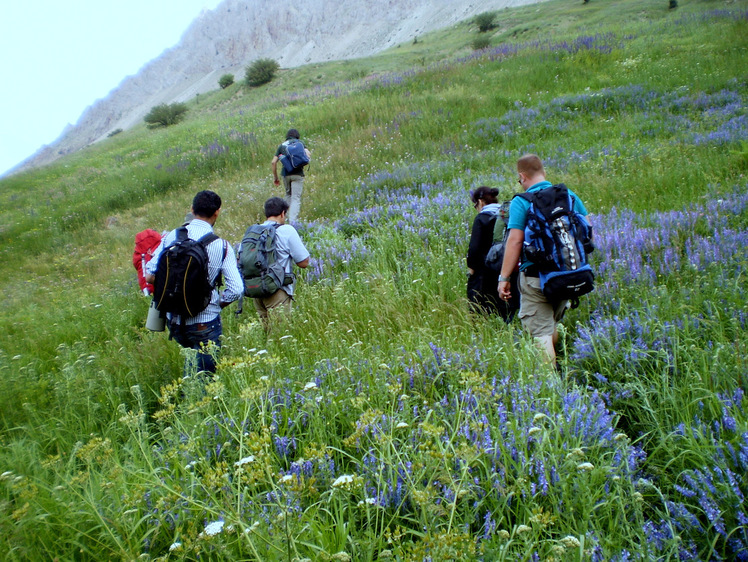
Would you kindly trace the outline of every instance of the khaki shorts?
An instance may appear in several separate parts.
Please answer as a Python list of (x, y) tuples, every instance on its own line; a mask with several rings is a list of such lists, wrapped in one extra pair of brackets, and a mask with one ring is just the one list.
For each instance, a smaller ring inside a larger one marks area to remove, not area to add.
[(542, 337), (553, 336), (557, 325), (562, 319), (567, 308), (568, 300), (563, 300), (557, 303), (550, 303), (541, 290), (539, 278), (527, 276), (521, 271), (519, 281), (520, 295), (520, 304), (519, 317), (523, 327), (530, 335), (537, 338)]
[(280, 289), (268, 298), (254, 298), (253, 300), (257, 311), (261, 318), (267, 318), (269, 310), (281, 307), (288, 314), (291, 310), (293, 298), (287, 294), (283, 289)]

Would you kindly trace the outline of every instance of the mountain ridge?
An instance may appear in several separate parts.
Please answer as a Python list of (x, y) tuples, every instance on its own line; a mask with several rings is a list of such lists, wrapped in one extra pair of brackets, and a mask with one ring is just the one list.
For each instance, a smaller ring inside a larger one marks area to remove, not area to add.
[(47, 164), (105, 138), (114, 129), (128, 129), (141, 122), (146, 113), (155, 105), (190, 100), (196, 95), (216, 89), (218, 78), (225, 73), (241, 74), (247, 65), (260, 58), (273, 58), (285, 69), (309, 64), (370, 56), (427, 32), (446, 27), (486, 11), (540, 2), (544, 0), (463, 0), (387, 0), (375, 3), (364, 0), (350, 0), (343, 5), (331, 0), (298, 0), (293, 4), (262, 6), (261, 0), (225, 0), (212, 10), (203, 10), (185, 31), (177, 44), (143, 66), (136, 74), (127, 76), (105, 97), (97, 100), (83, 111), (75, 125), (69, 124), (55, 141), (41, 148), (9, 172), (15, 173)]

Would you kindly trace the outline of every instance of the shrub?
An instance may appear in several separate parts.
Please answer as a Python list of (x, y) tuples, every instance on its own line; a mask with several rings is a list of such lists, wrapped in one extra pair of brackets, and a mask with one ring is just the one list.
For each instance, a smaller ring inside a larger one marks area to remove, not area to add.
[(480, 33), (487, 32), (495, 27), (495, 22), (496, 12), (484, 12), (475, 16), (475, 22), (478, 27)]
[(248, 86), (255, 87), (268, 83), (274, 78), (275, 74), (280, 67), (278, 63), (271, 59), (258, 59), (246, 68), (245, 80)]
[(489, 37), (485, 36), (479, 36), (472, 42), (472, 46), (473, 50), (477, 51), (485, 49), (489, 47), (491, 42)]
[(149, 113), (143, 118), (150, 128), (173, 125), (181, 121), (187, 111), (187, 106), (183, 103), (175, 103), (171, 104), (161, 104), (153, 107)]
[(112, 131), (106, 136), (111, 137), (112, 137), (124, 131), (122, 130), (124, 129), (118, 128)]
[(223, 74), (219, 79), (218, 83), (221, 89), (224, 89), (230, 86), (234, 83), (234, 75), (232, 74)]

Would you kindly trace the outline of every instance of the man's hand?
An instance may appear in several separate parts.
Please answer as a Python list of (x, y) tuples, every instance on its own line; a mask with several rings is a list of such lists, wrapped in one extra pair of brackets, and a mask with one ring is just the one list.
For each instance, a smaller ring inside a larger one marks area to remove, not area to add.
[(501, 281), (498, 285), (498, 289), (499, 295), (501, 299), (506, 301), (511, 298), (511, 283), (508, 281)]

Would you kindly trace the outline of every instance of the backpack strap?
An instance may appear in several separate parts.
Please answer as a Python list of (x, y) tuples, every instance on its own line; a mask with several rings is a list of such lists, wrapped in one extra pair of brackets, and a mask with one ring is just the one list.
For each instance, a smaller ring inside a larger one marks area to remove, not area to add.
[[(207, 253), (207, 246), (216, 240), (218, 240), (220, 237), (213, 232), (209, 232), (196, 241), (201, 244)], [(219, 268), (219, 272), (214, 281), (215, 282), (211, 285), (215, 288), (222, 284), (222, 272), (221, 270), (226, 257), (227, 253), (226, 241), (223, 241), (223, 255), (221, 264), (221, 268)], [(186, 231), (186, 227), (182, 227)]]
[(177, 243), (182, 242), (187, 239), (188, 239), (188, 231), (185, 225), (178, 227), (176, 230), (176, 235), (175, 242)]

